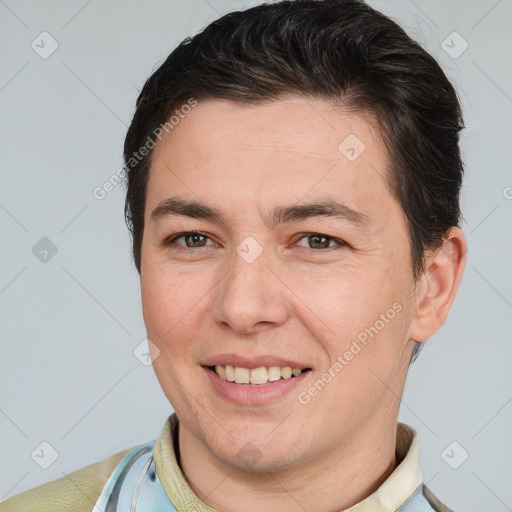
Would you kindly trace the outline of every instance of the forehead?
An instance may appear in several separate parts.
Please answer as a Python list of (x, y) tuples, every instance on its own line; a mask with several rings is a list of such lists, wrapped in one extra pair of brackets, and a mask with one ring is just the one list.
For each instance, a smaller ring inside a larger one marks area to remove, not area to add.
[(190, 107), (188, 113), (173, 117), (173, 125), (164, 136), (163, 143), (158, 145), (154, 153), (155, 158), (160, 155), (164, 146), (185, 144), (184, 151), (193, 151), (192, 157), (211, 156), (209, 151), (213, 146), (220, 150), (259, 151), (279, 151), (283, 153), (279, 158), (285, 158), (286, 152), (291, 152), (291, 156), (310, 159), (336, 161), (343, 155), (350, 161), (354, 161), (354, 155), (343, 152), (339, 145), (348, 135), (352, 135), (351, 142), (357, 142), (360, 151), (364, 145), (372, 145), (370, 153), (382, 152), (382, 156), (386, 156), (376, 119), (370, 112), (350, 113), (323, 100), (291, 96), (278, 100), (255, 105), (238, 103), (217, 99), (200, 100), (195, 107)]
[(321, 100), (288, 97), (282, 100), (258, 105), (246, 105), (223, 100), (200, 101), (187, 113), (181, 115), (178, 123), (157, 143), (153, 154), (147, 193), (147, 206), (151, 209), (171, 195), (227, 208), (248, 204), (248, 199), (265, 210), (269, 207), (312, 199), (316, 195), (329, 195), (358, 211), (362, 205), (386, 196), (391, 202), (391, 196), (385, 182), (388, 164), (388, 158), (376, 120), (368, 114), (347, 113)]

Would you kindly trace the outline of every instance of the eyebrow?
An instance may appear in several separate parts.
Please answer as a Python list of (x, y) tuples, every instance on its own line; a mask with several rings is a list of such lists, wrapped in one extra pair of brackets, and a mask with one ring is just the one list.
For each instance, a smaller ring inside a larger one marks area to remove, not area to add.
[[(371, 224), (371, 218), (367, 215), (332, 199), (327, 199), (308, 204), (300, 204), (278, 207), (271, 212), (270, 216), (265, 219), (266, 224), (272, 226), (317, 217), (333, 217), (347, 221), (357, 225)], [(182, 216), (207, 220), (218, 224), (229, 225), (228, 221), (223, 213), (218, 209), (199, 202), (184, 200), (176, 197), (172, 197), (162, 201), (151, 213), (150, 220), (155, 221), (161, 218), (171, 216)]]

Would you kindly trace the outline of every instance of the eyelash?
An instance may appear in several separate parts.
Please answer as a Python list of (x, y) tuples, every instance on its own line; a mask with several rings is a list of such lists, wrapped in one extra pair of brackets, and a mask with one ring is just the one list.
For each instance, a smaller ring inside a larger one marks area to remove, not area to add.
[[(175, 241), (188, 235), (199, 235), (207, 238), (211, 240), (209, 236), (206, 233), (198, 231), (185, 231), (168, 238), (161, 244), (165, 246), (173, 245)], [(313, 232), (308, 232), (304, 233), (300, 233), (300, 237), (294, 242), (296, 243), (309, 236), (316, 236), (333, 241), (340, 247), (348, 246), (347, 243), (339, 239), (319, 233)], [(210, 246), (196, 247), (191, 247), (176, 245), (176, 251), (181, 252), (196, 251)], [(331, 252), (327, 249), (333, 249), (333, 247), (317, 248), (309, 248), (309, 250), (317, 252)], [(306, 249), (308, 248), (301, 247), (301, 249)]]

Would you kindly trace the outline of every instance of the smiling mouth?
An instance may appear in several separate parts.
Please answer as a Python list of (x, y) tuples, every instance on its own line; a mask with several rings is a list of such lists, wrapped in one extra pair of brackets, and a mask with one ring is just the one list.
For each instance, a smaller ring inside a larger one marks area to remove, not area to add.
[(218, 377), (225, 381), (237, 384), (254, 385), (265, 385), (284, 380), (292, 379), (303, 373), (311, 371), (311, 368), (305, 368), (301, 369), (288, 367), (265, 367), (251, 368), (236, 367), (229, 365), (217, 365), (215, 366), (206, 366), (207, 369), (217, 374)]

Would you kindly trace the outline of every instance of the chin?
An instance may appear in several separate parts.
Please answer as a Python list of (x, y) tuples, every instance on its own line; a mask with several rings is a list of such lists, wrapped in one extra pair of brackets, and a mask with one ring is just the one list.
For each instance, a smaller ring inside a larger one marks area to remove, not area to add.
[(282, 471), (290, 468), (297, 464), (297, 459), (296, 454), (291, 458), (290, 451), (286, 449), (276, 451), (275, 448), (269, 449), (260, 449), (249, 441), (236, 452), (231, 451), (226, 454), (219, 454), (222, 461), (227, 465), (237, 470), (257, 474), (267, 474)]

